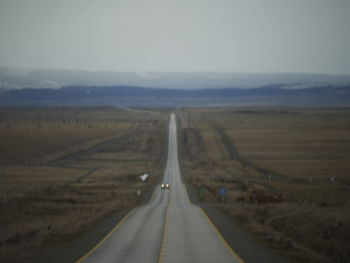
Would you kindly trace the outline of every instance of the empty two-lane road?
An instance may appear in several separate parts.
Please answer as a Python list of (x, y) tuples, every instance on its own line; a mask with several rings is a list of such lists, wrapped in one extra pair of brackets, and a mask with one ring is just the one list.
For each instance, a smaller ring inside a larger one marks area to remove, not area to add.
[(149, 203), (134, 210), (123, 220), (115, 227), (113, 231), (92, 250), (80, 259), (78, 262), (189, 262), (243, 262), (228, 245), (213, 225), (201, 208), (192, 204), (189, 199), (184, 185), (181, 179), (178, 160), (177, 139), (177, 133), (175, 115), (171, 114), (169, 127), (168, 154), (166, 168), (163, 178), (163, 183), (170, 183), (170, 189), (164, 189), (156, 188)]

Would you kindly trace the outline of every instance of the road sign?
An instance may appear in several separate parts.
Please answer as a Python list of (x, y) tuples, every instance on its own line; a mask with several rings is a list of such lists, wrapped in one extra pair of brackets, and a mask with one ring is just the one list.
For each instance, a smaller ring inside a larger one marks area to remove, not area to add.
[(146, 181), (149, 176), (148, 174), (144, 174), (138, 177), (142, 180), (140, 181), (144, 181), (142, 182)]
[(222, 196), (226, 194), (226, 189), (223, 187), (222, 186), (219, 190), (219, 194)]
[(224, 187), (220, 187), (219, 190), (219, 198), (220, 202), (224, 203), (225, 202), (225, 198), (226, 190)]

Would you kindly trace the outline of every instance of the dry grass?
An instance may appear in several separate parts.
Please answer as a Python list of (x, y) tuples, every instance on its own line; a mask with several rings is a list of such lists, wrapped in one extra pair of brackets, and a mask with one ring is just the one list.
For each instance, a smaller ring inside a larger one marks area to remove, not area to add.
[(0, 110), (0, 143), (1, 147), (0, 160), (0, 164), (8, 164), (29, 163), (34, 159), (44, 155), (51, 154), (55, 152), (66, 151), (75, 147), (81, 148), (84, 143), (91, 143), (95, 140), (100, 140), (112, 136), (117, 137), (129, 131), (134, 127), (138, 126), (140, 121), (129, 113), (117, 110), (103, 109), (94, 110), (84, 109), (78, 110), (64, 109), (45, 109), (39, 110), (35, 109), (31, 110), (27, 109), (14, 109), (10, 110)]
[(349, 249), (347, 243), (349, 230), (349, 207), (345, 211), (335, 208), (320, 207), (312, 204), (305, 204), (301, 205), (293, 202), (284, 202), (280, 203), (269, 203), (260, 205), (254, 204), (246, 204), (240, 203), (233, 206), (223, 205), (217, 206), (233, 218), (237, 222), (263, 240), (273, 249), (277, 251), (283, 256), (284, 262), (347, 262), (349, 255)]
[[(110, 108), (56, 108), (54, 109), (9, 109), (0, 111), (0, 143), (1, 147), (0, 180), (1, 195), (0, 200), (0, 259), (5, 262), (32, 261), (46, 248), (59, 245), (73, 238), (107, 215), (135, 206), (141, 201), (137, 191), (146, 192), (155, 184), (160, 176), (163, 162), (166, 123), (167, 117), (157, 114), (121, 111)], [(144, 173), (150, 173), (150, 179), (146, 182), (140, 182), (138, 176)]]
[(260, 167), (264, 167), (274, 173), (281, 174), (288, 177), (301, 177), (305, 178), (314, 177), (348, 177), (350, 166), (350, 111), (346, 110), (332, 111), (327, 113), (314, 111), (299, 110), (292, 112), (295, 114), (267, 113), (239, 113), (239, 111), (233, 111), (226, 114), (222, 114), (220, 119), (218, 114), (213, 114), (210, 118), (223, 128), (228, 136), (234, 144), (242, 159), (246, 159)]
[[(281, 254), (285, 262), (347, 262), (350, 255), (349, 247), (345, 243), (350, 237), (350, 211), (350, 186), (350, 109), (342, 109), (230, 108), (219, 109), (191, 109), (180, 112), (183, 166), (187, 181), (195, 186), (196, 190), (204, 189), (200, 195), (201, 202), (210, 203), (218, 207)], [(219, 203), (218, 190), (221, 186), (226, 188), (225, 204)], [(334, 176), (335, 182), (330, 181)]]
[(16, 192), (36, 188), (41, 188), (47, 186), (58, 185), (62, 185), (68, 182), (76, 180), (81, 176), (88, 173), (90, 171), (88, 169), (82, 170), (84, 169), (69, 168), (46, 166), (2, 166), (1, 169), (0, 186), (1, 192), (3, 196), (8, 197), (11, 192)]

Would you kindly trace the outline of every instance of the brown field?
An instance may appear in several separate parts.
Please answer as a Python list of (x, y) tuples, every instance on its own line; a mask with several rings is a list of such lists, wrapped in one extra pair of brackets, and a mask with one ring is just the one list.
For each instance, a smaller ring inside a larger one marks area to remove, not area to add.
[[(182, 163), (186, 180), (197, 188), (201, 202), (217, 206), (248, 230), (282, 255), (286, 262), (347, 262), (350, 256), (350, 249), (346, 242), (350, 236), (350, 109), (312, 109), (290, 108), (220, 108), (218, 109), (187, 109), (179, 111), (178, 117), (181, 128)], [(218, 190), (221, 186), (227, 188), (224, 204), (218, 197)]]
[(87, 108), (66, 109), (62, 110), (57, 108), (47, 108), (43, 109), (23, 109), (19, 110), (8, 109), (0, 110), (0, 127), (1, 147), (0, 164), (7, 164), (30, 163), (37, 157), (43, 156), (64, 150), (63, 156), (71, 148), (77, 146), (81, 148), (83, 143), (92, 143), (105, 140), (108, 136), (116, 137), (120, 136), (128, 132), (139, 124), (136, 114), (104, 108), (91, 110)]
[[(46, 108), (44, 109), (0, 109), (0, 247), (1, 261), (7, 262), (28, 261), (39, 261), (40, 256), (49, 248), (62, 244), (83, 232), (96, 222), (110, 214), (135, 207), (157, 182), (162, 172), (163, 163), (165, 158), (167, 115), (118, 110), (113, 108)], [(138, 176), (148, 172), (151, 178), (146, 182), (141, 182)], [(136, 193), (141, 191), (141, 197)]]

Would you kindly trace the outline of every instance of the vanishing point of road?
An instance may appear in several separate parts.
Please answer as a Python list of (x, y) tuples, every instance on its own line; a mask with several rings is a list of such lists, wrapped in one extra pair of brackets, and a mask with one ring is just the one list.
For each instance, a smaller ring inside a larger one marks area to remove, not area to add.
[(208, 262), (226, 262), (243, 263), (242, 259), (233, 251), (201, 208), (191, 203), (181, 178), (178, 159), (177, 134), (175, 115), (171, 113), (169, 127), (168, 150), (166, 169), (162, 181), (170, 184), (170, 189), (156, 188), (149, 203), (132, 210), (116, 227), (90, 251), (77, 261), (86, 263), (95, 262), (101, 263), (116, 262), (130, 262), (134, 263), (141, 262), (156, 262), (160, 263), (177, 262), (203, 263)]

